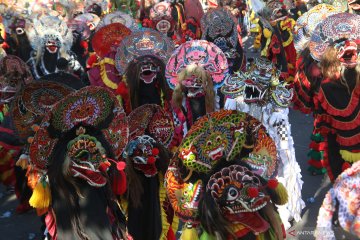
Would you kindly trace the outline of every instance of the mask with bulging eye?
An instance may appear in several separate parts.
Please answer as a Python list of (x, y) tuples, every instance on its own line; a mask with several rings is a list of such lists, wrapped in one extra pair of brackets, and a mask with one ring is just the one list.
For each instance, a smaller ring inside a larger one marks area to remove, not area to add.
[(123, 154), (123, 158), (130, 158), (134, 166), (134, 168), (140, 171), (147, 177), (152, 177), (156, 175), (158, 171), (156, 166), (156, 162), (159, 158), (159, 149), (155, 147), (156, 141), (148, 135), (143, 135), (137, 137), (129, 142)]
[(79, 129), (81, 130), (77, 132), (78, 136), (67, 144), (67, 160), (69, 164), (69, 169), (73, 176), (81, 178), (87, 181), (90, 186), (100, 187), (105, 185), (107, 181), (105, 177), (102, 174), (99, 168), (104, 159), (106, 152), (104, 148), (101, 143), (95, 137), (85, 134), (85, 130), (82, 128)]
[(270, 201), (270, 197), (266, 195), (261, 191), (262, 185), (260, 179), (245, 167), (237, 165), (234, 165), (227, 167), (216, 173), (211, 176), (207, 186), (207, 191), (210, 191), (211, 195), (217, 204), (221, 212), (228, 221), (235, 222), (242, 221), (241, 217), (242, 213), (249, 212), (256, 212), (263, 208)]

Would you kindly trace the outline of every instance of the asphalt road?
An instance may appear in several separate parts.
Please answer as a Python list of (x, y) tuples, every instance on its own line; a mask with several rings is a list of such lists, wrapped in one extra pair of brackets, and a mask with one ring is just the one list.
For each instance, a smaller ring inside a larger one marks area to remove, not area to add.
[[(303, 179), (304, 183), (302, 192), (303, 198), (307, 204), (303, 211), (302, 220), (287, 231), (287, 239), (309, 240), (314, 239), (313, 232), (315, 229), (318, 212), (326, 192), (329, 188), (330, 184), (327, 176), (311, 176), (307, 170), (307, 155), (310, 135), (312, 130), (312, 117), (308, 116), (296, 111), (290, 111), (290, 122), (292, 126), (292, 133), (294, 140), (297, 160), (302, 170)], [(40, 239), (41, 234), (40, 229), (41, 222), (34, 211), (29, 212), (25, 214), (19, 215), (14, 212), (17, 205), (17, 201), (14, 194), (6, 192), (3, 186), (0, 186), (0, 240), (13, 240)], [(351, 240), (356, 238), (346, 235), (338, 228), (335, 228), (336, 239), (342, 239)], [(256, 57), (257, 54), (252, 52), (250, 41), (246, 41), (244, 48), (248, 56)], [(315, 203), (309, 203), (305, 200), (311, 197), (315, 197)]]

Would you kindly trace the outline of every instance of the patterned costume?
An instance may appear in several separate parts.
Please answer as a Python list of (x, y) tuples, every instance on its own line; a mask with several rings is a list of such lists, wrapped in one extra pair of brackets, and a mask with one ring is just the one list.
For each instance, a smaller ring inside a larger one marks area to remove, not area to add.
[(261, 46), (261, 56), (267, 57), (271, 61), (272, 61), (281, 72), (282, 77), (288, 81), (292, 81), (295, 74), (296, 52), (294, 47), (292, 31), (296, 22), (288, 16), (287, 8), (291, 8), (292, 4), (290, 1), (284, 2), (275, 0), (265, 1), (264, 8), (257, 10), (260, 15), (259, 22), (261, 29), (257, 38), (260, 38)]
[[(181, 239), (197, 239), (197, 229), (205, 239), (212, 239), (216, 235), (223, 239), (239, 238), (252, 235), (254, 233), (259, 234), (266, 239), (276, 239), (273, 234), (275, 230), (268, 223), (269, 219), (258, 211), (266, 206), (269, 200), (266, 183), (274, 182), (272, 200), (279, 205), (287, 202), (287, 194), (282, 185), (273, 179), (278, 169), (278, 162), (275, 144), (267, 134), (261, 123), (247, 114), (234, 111), (221, 110), (202, 117), (192, 126), (179, 147), (169, 166), (165, 178), (168, 197), (176, 215), (184, 222)], [(280, 222), (273, 210), (273, 226)], [(241, 219), (242, 213), (247, 219)], [(280, 230), (276, 233), (282, 235), (282, 231)]]
[(127, 86), (122, 85), (118, 92), (127, 93), (127, 95), (123, 98), (128, 112), (144, 104), (156, 104), (166, 108), (169, 106), (170, 98), (170, 92), (165, 80), (165, 63), (174, 49), (174, 45), (170, 39), (159, 32), (151, 29), (143, 28), (143, 29), (135, 31), (123, 40), (117, 49), (117, 52), (115, 58), (115, 65), (118, 72), (126, 77), (126, 82)]
[(223, 51), (227, 58), (230, 71), (233, 72), (237, 71), (241, 69), (245, 66), (245, 58), (244, 54), (239, 38), (240, 35), (238, 31), (240, 30), (235, 18), (231, 14), (231, 13), (223, 8), (209, 10), (202, 18), (201, 22), (202, 30), (202, 39), (212, 42), (216, 45)]
[(185, 135), (187, 131), (198, 118), (206, 114), (219, 109), (219, 98), (216, 94), (216, 90), (222, 85), (228, 72), (228, 66), (225, 54), (214, 44), (204, 40), (194, 40), (182, 44), (171, 56), (166, 67), (166, 78), (171, 89), (174, 89), (172, 105), (177, 128), (176, 132), (180, 138)]
[(275, 141), (278, 154), (281, 160), (280, 167), (277, 178), (280, 182), (284, 184), (289, 194), (289, 200), (288, 204), (280, 207), (279, 212), (286, 229), (290, 227), (289, 221), (293, 218), (299, 222), (301, 218), (301, 212), (304, 206), (304, 202), (301, 198), (301, 190), (303, 182), (301, 179), (301, 171), (295, 157), (295, 152), (293, 139), (291, 133), (291, 127), (288, 117), (289, 111), (288, 107), (293, 95), (292, 89), (288, 89), (285, 82), (279, 79), (280, 73), (271, 62), (264, 58), (257, 58), (246, 73), (238, 73), (227, 79), (222, 89), (223, 94), (228, 98), (225, 104), (225, 109), (231, 109), (246, 112), (260, 121), (266, 128), (271, 137)]
[(360, 237), (360, 213), (359, 209), (360, 199), (360, 162), (355, 162), (351, 168), (347, 169), (338, 176), (332, 188), (327, 193), (320, 209), (317, 221), (316, 232), (315, 236), (317, 240), (336, 240), (332, 227), (332, 223), (337, 206), (339, 205), (338, 221), (343, 229), (358, 238)]
[(294, 81), (294, 96), (293, 98), (294, 108), (299, 110), (307, 114), (313, 112), (315, 117), (314, 124), (314, 128), (311, 137), (312, 142), (309, 146), (310, 150), (308, 154), (310, 158), (308, 162), (310, 166), (308, 169), (312, 174), (322, 174), (326, 172), (325, 168), (323, 166), (324, 151), (326, 147), (326, 142), (324, 142), (324, 138), (316, 127), (317, 120), (315, 105), (315, 98), (318, 93), (322, 77), (321, 70), (318, 66), (318, 62), (311, 57), (308, 45), (312, 33), (317, 25), (328, 16), (338, 13), (338, 10), (333, 6), (325, 4), (319, 4), (300, 17), (296, 23), (294, 37), (295, 48), (300, 55), (297, 61), (297, 70)]
[(326, 141), (328, 146), (325, 152), (326, 157), (324, 164), (328, 171), (329, 176), (332, 181), (350, 164), (358, 160), (359, 143), (359, 120), (358, 116), (359, 110), (359, 73), (357, 67), (359, 64), (357, 49), (357, 45), (360, 38), (360, 33), (359, 16), (347, 13), (338, 13), (327, 18), (318, 25), (311, 36), (309, 46), (312, 57), (320, 61), (324, 78), (321, 83), (318, 94), (315, 99), (316, 112), (318, 115), (316, 125), (320, 130)]
[(6, 185), (14, 185), (15, 181), (14, 168), (16, 160), (20, 154), (21, 149), (23, 144), (16, 135), (14, 129), (9, 112), (9, 110), (18, 93), (24, 85), (30, 83), (33, 79), (29, 70), (24, 62), (16, 56), (9, 55), (0, 60), (0, 90), (1, 88), (0, 103), (1, 108), (0, 119), (1, 124), (0, 129), (0, 150), (1, 154), (0, 161), (0, 182)]
[[(115, 239), (127, 239), (125, 220), (124, 216), (116, 202), (115, 195), (123, 194), (126, 189), (126, 180), (124, 171), (125, 163), (118, 160), (128, 140), (128, 127), (125, 113), (112, 93), (105, 89), (98, 87), (87, 87), (69, 95), (56, 105), (43, 120), (30, 146), (30, 162), (28, 173), (29, 184), (34, 190), (29, 202), (34, 207), (42, 214), (46, 213), (46, 225), (49, 233), (54, 240), (58, 236), (62, 238), (81, 237)], [(95, 219), (89, 216), (97, 216)]]
[(171, 152), (167, 149), (172, 141), (174, 133), (174, 127), (171, 115), (163, 110), (160, 106), (152, 104), (145, 104), (132, 111), (128, 117), (130, 135), (129, 140), (122, 157), (127, 161), (128, 165), (127, 176), (129, 186), (127, 196), (128, 227), (131, 235), (136, 239), (171, 239), (178, 225), (171, 207), (166, 196), (163, 178), (168, 166)]
[(27, 60), (33, 74), (36, 79), (48, 74), (53, 73), (58, 71), (57, 62), (60, 57), (66, 58), (70, 63), (70, 65), (75, 72), (81, 69), (81, 65), (79, 63), (74, 57), (70, 51), (73, 41), (73, 37), (72, 33), (64, 22), (60, 18), (53, 16), (42, 16), (38, 19), (35, 18), (31, 24), (27, 24), (27, 34), (33, 51), (31, 54), (30, 59)]

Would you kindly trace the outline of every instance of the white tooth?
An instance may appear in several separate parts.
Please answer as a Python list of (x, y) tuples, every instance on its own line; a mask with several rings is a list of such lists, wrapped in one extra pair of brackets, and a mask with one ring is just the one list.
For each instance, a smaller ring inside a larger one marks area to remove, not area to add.
[(234, 211), (228, 206), (225, 207), (230, 211), (230, 213), (234, 214)]

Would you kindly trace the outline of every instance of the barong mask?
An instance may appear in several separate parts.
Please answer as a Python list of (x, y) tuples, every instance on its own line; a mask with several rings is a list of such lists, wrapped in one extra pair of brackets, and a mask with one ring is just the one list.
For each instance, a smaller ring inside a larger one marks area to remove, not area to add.
[(31, 127), (35, 124), (37, 125), (41, 123), (42, 119), (55, 105), (55, 104), (73, 91), (71, 88), (59, 83), (47, 81), (34, 81), (30, 83), (25, 85), (24, 85), (15, 98), (13, 104), (11, 108), (11, 113), (14, 124), (15, 129), (18, 136), (21, 140), (26, 141), (28, 137), (32, 136), (34, 133)]
[(238, 70), (242, 63), (243, 59), (243, 52), (238, 39), (236, 20), (233, 17), (230, 12), (222, 8), (218, 9), (213, 9), (209, 11), (202, 17), (201, 21), (202, 35), (202, 39), (212, 42), (221, 49), (224, 53), (228, 61), (229, 67), (234, 70)]
[(211, 194), (221, 212), (229, 222), (237, 223), (238, 222), (242, 222), (244, 219), (242, 215), (245, 212), (256, 212), (263, 208), (270, 201), (270, 197), (266, 195), (261, 191), (258, 191), (256, 195), (251, 195), (251, 191), (255, 189), (260, 190), (262, 186), (260, 179), (251, 171), (245, 167), (237, 165), (233, 165), (228, 167), (227, 167), (216, 173), (211, 176), (206, 188)]
[(131, 30), (138, 29), (138, 27), (133, 17), (126, 13), (119, 11), (116, 11), (109, 13), (102, 17), (102, 18), (98, 24), (95, 31), (97, 31), (103, 27), (110, 24), (115, 23), (120, 23), (124, 25)]
[(204, 40), (194, 40), (185, 43), (180, 46), (172, 55), (168, 62), (166, 69), (166, 77), (170, 88), (174, 89), (178, 82), (178, 73), (182, 70), (187, 66), (192, 64), (200, 66), (204, 68), (208, 72), (209, 72), (212, 78), (214, 87), (217, 88), (222, 85), (226, 75), (228, 72), (228, 65), (224, 53), (214, 44)]
[(159, 31), (160, 32), (166, 34), (175, 32), (174, 31), (176, 26), (176, 22), (173, 17), (172, 14), (172, 7), (170, 3), (166, 2), (160, 2), (156, 4), (150, 9), (150, 19), (152, 27)]
[[(266, 179), (270, 179), (276, 175), (278, 163), (275, 144), (267, 134), (264, 127), (255, 119), (244, 113), (223, 110), (209, 114), (201, 118), (192, 126), (179, 147), (177, 153), (170, 164), (167, 172), (165, 176), (166, 186), (169, 199), (177, 215), (186, 222), (198, 223), (198, 207), (204, 192), (204, 187), (201, 179), (208, 174), (212, 172), (214, 168), (223, 162), (230, 162), (245, 151), (250, 153), (245, 156), (244, 160), (252, 169), (257, 172)], [(264, 202), (259, 198), (259, 204), (255, 204), (256, 202), (251, 201), (253, 205), (249, 204), (245, 207), (252, 209), (261, 208)], [(228, 195), (230, 191), (223, 195), (217, 193), (219, 200)], [(224, 189), (229, 186), (223, 186)]]
[(129, 29), (124, 25), (120, 23), (114, 23), (107, 25), (102, 27), (102, 28), (95, 32), (92, 38), (92, 46), (94, 50), (99, 57), (103, 59), (106, 55), (112, 52), (115, 52), (121, 41), (127, 36), (131, 34), (131, 30)]
[(145, 176), (150, 177), (155, 176), (158, 171), (155, 164), (159, 157), (158, 156), (159, 150), (153, 146), (156, 142), (154, 139), (147, 135), (143, 135), (137, 137), (129, 142), (124, 152), (123, 157), (126, 158), (130, 158), (133, 162), (134, 168), (144, 173)]
[[(57, 156), (53, 156), (55, 151), (59, 148), (58, 144), (60, 140), (58, 136), (74, 130), (74, 137), (67, 142), (64, 158), (63, 171), (70, 173), (72, 176), (81, 178), (87, 181), (91, 186), (100, 187), (106, 185), (107, 179), (104, 174), (112, 163), (116, 163), (116, 160), (108, 159), (108, 151), (99, 137), (93, 136), (94, 132), (86, 129), (99, 128), (103, 139), (106, 141), (114, 155), (115, 159), (119, 158), (127, 142), (128, 134), (128, 129), (127, 120), (125, 114), (112, 93), (108, 90), (97, 87), (87, 87), (69, 95), (53, 108), (50, 114), (44, 118), (37, 133), (30, 147), (30, 155), (31, 163), (35, 166), (38, 171), (46, 173), (46, 169), (50, 159), (57, 159)], [(110, 122), (104, 126), (104, 122), (110, 121)]]
[(40, 54), (44, 53), (45, 48), (51, 54), (58, 53), (61, 49), (65, 52), (69, 51), (71, 47), (73, 41), (72, 32), (68, 28), (65, 22), (63, 22), (60, 18), (52, 16), (44, 16), (34, 20), (33, 26), (27, 26), (28, 30), (27, 30), (29, 38), (32, 48)]
[(287, 10), (292, 8), (294, 7), (294, 3), (293, 1), (285, 0), (287, 1), (271, 0), (265, 3), (266, 5), (263, 11), (265, 12), (265, 15), (268, 19), (272, 24), (279, 21), (283, 20), (288, 16), (288, 12)]
[(31, 73), (26, 64), (19, 58), (15, 56), (9, 55), (0, 60), (0, 103), (10, 103), (14, 99), (15, 95), (20, 89), (23, 85), (28, 83), (33, 80)]
[(286, 107), (290, 104), (293, 94), (291, 89), (286, 88), (286, 83), (284, 83), (279, 79), (280, 72), (276, 70), (274, 65), (270, 61), (265, 58), (257, 58), (254, 63), (250, 65), (248, 71), (244, 73), (240, 72), (235, 73), (232, 77), (226, 80), (224, 85), (221, 90), (225, 95), (234, 98), (242, 96), (245, 103), (256, 103), (262, 105), (271, 102), (280, 107)]
[(78, 136), (67, 144), (66, 162), (70, 165), (64, 168), (69, 168), (73, 176), (81, 178), (87, 181), (89, 185), (97, 187), (105, 186), (106, 182), (106, 178), (101, 175), (99, 168), (102, 162), (104, 162), (104, 156), (106, 156), (106, 152), (100, 141), (99, 142), (96, 138), (86, 134), (85, 129), (81, 128), (77, 131)]
[(167, 166), (168, 159), (162, 159), (160, 156), (160, 151), (159, 146), (168, 147), (172, 141), (174, 133), (174, 125), (171, 116), (159, 106), (154, 104), (145, 104), (132, 111), (128, 117), (129, 121), (130, 140), (123, 154), (123, 158), (128, 158), (133, 162), (134, 168), (144, 173), (145, 176), (150, 177), (155, 176), (159, 170), (165, 170), (157, 167)]
[(309, 45), (311, 55), (314, 59), (320, 61), (326, 49), (330, 46), (334, 47), (337, 52), (337, 58), (343, 66), (347, 68), (351, 68), (355, 67), (358, 63), (358, 50), (360, 31), (360, 18), (358, 15), (346, 13), (338, 13), (330, 16), (320, 23), (318, 24), (313, 33)]
[(169, 102), (169, 91), (164, 74), (165, 70), (165, 62), (167, 61), (174, 49), (174, 45), (170, 38), (155, 30), (146, 28), (139, 30), (135, 30), (128, 36), (124, 38), (117, 49), (115, 60), (115, 64), (116, 68), (120, 74), (125, 74), (127, 83), (129, 89), (131, 101), (131, 107), (135, 108), (144, 104), (156, 104), (164, 106)]
[(100, 19), (97, 15), (90, 13), (85, 13), (78, 15), (73, 19), (79, 21), (86, 23), (86, 24), (92, 32), (95, 31), (96, 28), (100, 21)]
[(297, 52), (300, 52), (306, 48), (310, 40), (311, 35), (314, 30), (319, 23), (328, 17), (339, 12), (334, 6), (326, 4), (319, 4), (308, 11), (298, 18), (294, 27), (294, 45)]

